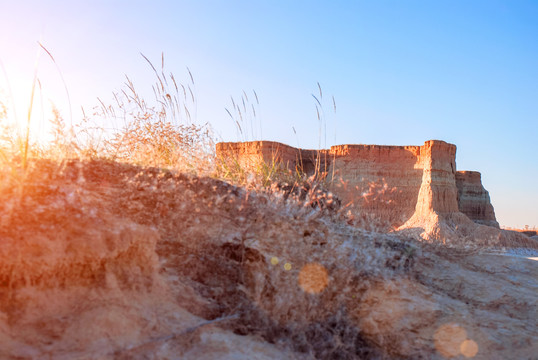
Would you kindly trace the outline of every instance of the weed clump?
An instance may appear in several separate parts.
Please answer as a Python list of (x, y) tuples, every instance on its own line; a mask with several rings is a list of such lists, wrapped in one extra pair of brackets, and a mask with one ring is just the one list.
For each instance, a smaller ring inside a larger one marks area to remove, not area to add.
[[(144, 56), (155, 73), (156, 81), (152, 86), (154, 101), (150, 102), (142, 97), (131, 80), (127, 76), (124, 89), (113, 94), (114, 100), (109, 106), (100, 100), (100, 106), (95, 109), (94, 116), (102, 121), (103, 126), (93, 127), (85, 126), (86, 138), (97, 153), (114, 160), (142, 165), (159, 167), (197, 174), (210, 174), (214, 169), (214, 140), (211, 128), (208, 124), (197, 124), (189, 108), (196, 107), (195, 86), (194, 78), (189, 70), (190, 82), (186, 85), (177, 82), (173, 74), (164, 74), (164, 57), (160, 71)], [(102, 138), (100, 142), (95, 141)], [(89, 129), (93, 129), (90, 134)]]

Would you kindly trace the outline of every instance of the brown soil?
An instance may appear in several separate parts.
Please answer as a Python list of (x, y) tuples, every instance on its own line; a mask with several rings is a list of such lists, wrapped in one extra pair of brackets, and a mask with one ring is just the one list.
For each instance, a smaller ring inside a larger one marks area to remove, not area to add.
[[(0, 191), (3, 205), (0, 209), (0, 347), (5, 358), (120, 358), (249, 359), (295, 358), (300, 359), (439, 358), (478, 348), (475, 358), (530, 358), (536, 354), (537, 265), (534, 261), (480, 254), (479, 250), (422, 243), (402, 235), (373, 234), (351, 226), (338, 212), (286, 200), (283, 193), (246, 190), (220, 181), (105, 161), (35, 161), (24, 178), (4, 173)], [(463, 334), (464, 345), (444, 341), (446, 331)]]

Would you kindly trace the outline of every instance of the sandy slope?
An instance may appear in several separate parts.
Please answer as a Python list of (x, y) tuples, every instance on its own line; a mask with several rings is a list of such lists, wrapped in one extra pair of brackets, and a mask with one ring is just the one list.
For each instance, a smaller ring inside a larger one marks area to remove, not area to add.
[(0, 346), (2, 358), (52, 358), (285, 359), (424, 358), (438, 359), (467, 356), (479, 359), (533, 359), (538, 352), (537, 325), (538, 263), (525, 259), (484, 254), (477, 250), (420, 243), (402, 234), (390, 235), (375, 234), (352, 227), (338, 214), (284, 201), (279, 195), (248, 191), (218, 181), (105, 162), (73, 162), (61, 164), (42, 162), (36, 165), (23, 185), (4, 177), (2, 188), (0, 264)]

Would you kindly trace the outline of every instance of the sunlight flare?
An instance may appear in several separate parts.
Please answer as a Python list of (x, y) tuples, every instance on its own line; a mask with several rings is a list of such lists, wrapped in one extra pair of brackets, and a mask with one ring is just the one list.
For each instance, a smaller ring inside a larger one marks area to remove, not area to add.
[(328, 278), (328, 274), (326, 268), (322, 265), (318, 263), (309, 263), (300, 270), (299, 277), (298, 281), (300, 286), (304, 291), (312, 294), (316, 294), (321, 292), (327, 287), (329, 279)]

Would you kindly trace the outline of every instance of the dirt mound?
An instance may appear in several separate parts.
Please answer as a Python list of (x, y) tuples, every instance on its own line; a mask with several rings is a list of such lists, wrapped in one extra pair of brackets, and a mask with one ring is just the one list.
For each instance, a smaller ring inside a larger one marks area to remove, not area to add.
[(30, 358), (234, 358), (330, 359), (427, 358), (438, 359), (460, 355), (478, 358), (529, 358), (536, 353), (537, 268), (531, 260), (480, 255), (479, 251), (428, 244), (408, 238), (405, 234), (381, 235), (350, 226), (337, 213), (288, 200), (285, 193), (250, 191), (213, 179), (193, 177), (155, 169), (100, 161), (86, 162), (74, 161), (61, 164), (42, 162), (36, 164), (22, 185), (3, 185), (2, 227), (0, 307), (0, 345), (7, 357)]

